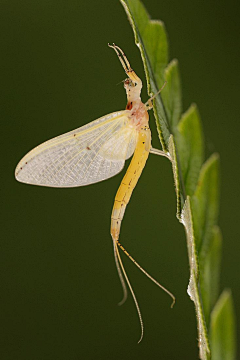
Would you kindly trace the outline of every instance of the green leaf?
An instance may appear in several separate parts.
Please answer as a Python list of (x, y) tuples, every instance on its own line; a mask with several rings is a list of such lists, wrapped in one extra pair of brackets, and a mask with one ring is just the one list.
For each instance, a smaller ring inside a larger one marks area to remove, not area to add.
[[(212, 281), (211, 276), (213, 275), (209, 271), (209, 267), (212, 268), (213, 264), (209, 264), (212, 260), (212, 247), (217, 246), (216, 242), (216, 238), (213, 233), (215, 226), (217, 223), (219, 196), (219, 157), (217, 154), (213, 154), (205, 163), (202, 168), (200, 174), (197, 188), (194, 194), (191, 198), (191, 203), (193, 219), (194, 235), (199, 258), (200, 276), (199, 280), (202, 300), (206, 322), (209, 322), (210, 311), (212, 306), (212, 298), (210, 286)], [(218, 267), (216, 265), (215, 272), (215, 277), (218, 277), (217, 271)]]
[(182, 111), (182, 103), (181, 86), (179, 70), (178, 65), (178, 61), (175, 59), (170, 62), (170, 63), (165, 70), (165, 79), (167, 82), (167, 84), (162, 92), (162, 97), (167, 116), (168, 121), (173, 134), (175, 133), (175, 129), (177, 125), (181, 115)]
[(201, 303), (200, 296), (198, 289), (198, 279), (199, 271), (198, 260), (195, 241), (193, 223), (191, 206), (190, 197), (187, 197), (182, 213), (182, 222), (185, 228), (187, 239), (188, 254), (190, 269), (190, 278), (187, 292), (194, 303), (195, 307), (197, 322), (198, 333), (199, 347), (199, 355), (200, 359), (205, 360), (210, 359), (210, 350), (207, 330), (205, 320)]
[(219, 197), (219, 158), (218, 154), (213, 154), (205, 163), (202, 168), (200, 174), (197, 187), (195, 192), (191, 199), (191, 203), (193, 211), (194, 234), (195, 234), (197, 250), (199, 253), (201, 258), (203, 259), (208, 249), (213, 226), (215, 226), (217, 222), (218, 211)]
[(234, 311), (232, 297), (230, 290), (225, 290), (221, 295), (212, 312), (211, 316), (210, 335), (210, 339), (212, 351), (212, 360), (235, 360), (236, 356), (236, 347), (235, 343), (236, 337), (234, 315)]
[[(135, 39), (136, 44), (140, 47), (141, 52), (143, 52), (142, 56), (147, 57), (144, 62), (146, 73), (150, 70), (156, 81), (158, 86), (162, 85), (164, 81), (164, 72), (168, 62), (168, 45), (167, 38), (164, 25), (161, 21), (151, 20), (145, 8), (141, 2), (137, 0), (127, 0), (125, 1), (121, 0), (129, 19), (134, 31)], [(147, 66), (146, 62), (152, 66)], [(151, 86), (150, 85), (149, 80), (147, 85)]]
[[(147, 82), (148, 91), (149, 97), (156, 93), (163, 85), (165, 80), (164, 75), (168, 60), (168, 43), (164, 25), (162, 22), (150, 20), (149, 16), (141, 2), (138, 0), (120, 0), (127, 14), (135, 36), (135, 41), (140, 50), (144, 66)], [(169, 124), (164, 106), (160, 94), (155, 99), (153, 108), (159, 135), (163, 150), (167, 152), (168, 150), (168, 143), (170, 135), (170, 131)]]
[(222, 244), (222, 238), (220, 230), (218, 226), (215, 226), (212, 230), (212, 234), (211, 236), (209, 248), (204, 260), (204, 266), (202, 266), (200, 277), (201, 291), (205, 312), (206, 323), (209, 324), (210, 318), (210, 313), (214, 305), (217, 300), (219, 293), (220, 269), (221, 254)]
[(176, 132), (176, 137), (179, 154), (184, 185), (185, 185), (185, 190), (187, 195), (192, 195), (196, 188), (200, 171), (203, 161), (204, 150), (203, 149), (203, 142), (202, 129), (201, 125), (200, 118), (196, 105), (191, 105), (187, 112), (184, 113), (178, 125), (178, 132)]
[[(219, 158), (217, 154), (213, 154), (203, 165), (204, 153), (204, 144), (200, 117), (196, 105), (192, 105), (182, 116), (181, 85), (177, 60), (173, 60), (168, 66), (168, 45), (166, 32), (163, 22), (151, 20), (140, 0), (120, 0), (127, 14), (134, 32), (136, 43), (140, 50), (145, 70), (149, 96), (156, 94), (166, 79), (167, 85), (155, 99), (153, 108), (160, 140), (163, 149), (168, 155), (172, 163), (173, 174), (177, 200), (177, 216), (179, 220), (185, 227), (190, 269), (190, 278), (188, 288), (188, 293), (195, 306), (197, 322), (199, 345), (199, 355), (201, 360), (209, 360), (211, 356), (208, 335), (210, 315), (218, 296), (219, 286), (221, 247), (221, 235), (217, 223), (219, 199)], [(219, 354), (220, 341), (217, 345), (216, 337), (219, 331), (215, 328), (211, 333), (214, 352)], [(229, 352), (228, 348), (223, 356), (213, 358), (213, 360), (232, 359), (227, 357)], [(230, 319), (229, 313), (224, 308), (221, 314), (221, 322), (225, 315)], [(233, 330), (230, 330), (228, 341), (233, 343)], [(224, 346), (220, 349), (224, 354)], [(213, 323), (213, 312), (211, 324)]]

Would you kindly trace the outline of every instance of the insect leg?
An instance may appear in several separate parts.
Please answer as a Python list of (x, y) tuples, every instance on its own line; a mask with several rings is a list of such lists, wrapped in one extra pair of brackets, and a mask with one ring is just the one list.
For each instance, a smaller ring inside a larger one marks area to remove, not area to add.
[(132, 70), (130, 64), (122, 50), (117, 46), (113, 43), (113, 45), (108, 44), (109, 47), (113, 48), (118, 56), (121, 63), (126, 73), (131, 72)]
[(124, 60), (127, 65), (129, 70), (131, 69), (130, 63), (129, 62), (125, 54), (120, 47), (119, 47), (114, 44), (112, 44), (116, 47), (115, 48), (119, 50)]
[(150, 153), (155, 154), (157, 155), (166, 157), (170, 160), (171, 160), (170, 155), (167, 151), (167, 153), (161, 150), (157, 149), (151, 147), (150, 152)]
[(165, 81), (163, 85), (160, 89), (159, 91), (150, 98), (148, 100), (145, 104), (145, 105), (147, 108), (147, 110), (151, 110), (153, 107), (153, 105), (152, 100), (163, 90), (167, 83), (167, 81)]

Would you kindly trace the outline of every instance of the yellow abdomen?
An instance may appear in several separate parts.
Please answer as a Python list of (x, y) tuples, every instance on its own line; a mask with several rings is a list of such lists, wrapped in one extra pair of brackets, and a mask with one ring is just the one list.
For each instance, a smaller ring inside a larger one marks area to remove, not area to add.
[(121, 223), (127, 205), (129, 201), (134, 188), (136, 185), (146, 163), (149, 153), (151, 145), (151, 134), (150, 130), (148, 126), (144, 126), (139, 132), (138, 139), (135, 151), (133, 157), (125, 175), (121, 183), (116, 195), (112, 212), (111, 221), (111, 233), (113, 240), (118, 240), (120, 231)]

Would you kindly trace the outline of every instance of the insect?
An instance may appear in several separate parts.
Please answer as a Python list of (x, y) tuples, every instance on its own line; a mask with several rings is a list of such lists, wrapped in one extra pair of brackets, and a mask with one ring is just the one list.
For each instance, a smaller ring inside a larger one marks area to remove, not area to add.
[(162, 89), (144, 104), (140, 97), (142, 86), (142, 81), (133, 70), (123, 51), (117, 46), (108, 44), (117, 54), (127, 76), (123, 83), (127, 96), (127, 105), (125, 110), (115, 112), (102, 117), (79, 128), (45, 142), (26, 154), (16, 167), (15, 176), (17, 180), (24, 183), (52, 187), (73, 187), (87, 185), (107, 179), (117, 174), (123, 169), (125, 161), (133, 155), (131, 162), (116, 194), (111, 219), (111, 234), (113, 242), (114, 254), (117, 269), (123, 289), (123, 299), (119, 304), (124, 303), (127, 297), (126, 281), (135, 303), (139, 318), (141, 329), (140, 343), (143, 336), (143, 321), (138, 303), (132, 287), (128, 278), (121, 259), (118, 247), (130, 258), (139, 269), (157, 285), (171, 296), (174, 304), (175, 300), (174, 296), (145, 271), (133, 258), (119, 242), (120, 229), (125, 210), (150, 153), (168, 157), (168, 154), (151, 146), (151, 132), (149, 126), (148, 110), (152, 109), (152, 100)]

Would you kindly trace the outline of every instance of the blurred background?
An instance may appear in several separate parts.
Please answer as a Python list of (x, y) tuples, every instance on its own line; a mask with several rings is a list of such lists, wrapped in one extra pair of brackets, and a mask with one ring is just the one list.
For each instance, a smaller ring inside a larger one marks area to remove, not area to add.
[[(137, 344), (140, 334), (139, 323), (131, 295), (122, 307), (116, 306), (123, 295), (115, 267), (111, 238), (109, 232), (111, 211), (115, 194), (125, 171), (104, 182), (82, 188), (64, 189), (41, 188), (18, 183), (14, 178), (14, 168), (25, 153), (45, 140), (78, 127), (105, 114), (126, 108), (126, 96), (121, 82), (125, 76), (114, 51), (108, 48), (108, 42), (114, 42), (123, 48), (137, 74), (145, 81), (139, 50), (134, 44), (133, 33), (119, 0), (91, 1), (31, 0), (0, 0), (1, 63), (1, 105), (2, 143), (1, 201), (3, 209), (1, 231), (1, 297), (0, 304), (1, 322), (0, 347), (2, 360), (131, 359), (198, 359), (196, 322), (193, 304), (186, 293), (189, 276), (189, 270), (184, 230), (175, 217), (176, 205), (171, 166), (166, 159), (151, 155), (145, 169), (129, 203), (121, 229), (121, 241), (140, 264), (165, 286), (175, 294), (177, 300), (174, 309), (170, 309), (171, 299), (151, 282), (122, 254), (123, 260), (141, 307), (145, 328), (145, 335), (141, 344)], [(147, 0), (145, 5), (152, 18), (164, 20), (170, 43), (170, 58), (179, 58), (185, 111), (193, 101), (197, 103), (202, 119), (206, 143), (206, 157), (217, 150), (221, 156), (221, 205), (219, 223), (224, 236), (221, 280), (221, 290), (227, 287), (232, 289), (236, 312), (239, 317), (240, 290), (239, 283), (239, 255), (240, 251), (239, 230), (239, 76), (239, 8), (234, 0), (225, 1), (167, 0)], [(156, 133), (154, 120), (151, 114), (151, 124), (154, 147), (160, 147)], [(144, 83), (143, 100), (147, 100), (146, 87)]]

